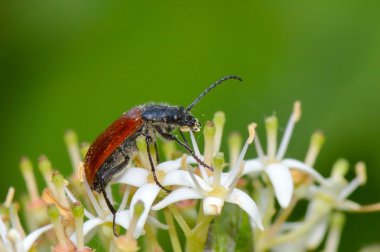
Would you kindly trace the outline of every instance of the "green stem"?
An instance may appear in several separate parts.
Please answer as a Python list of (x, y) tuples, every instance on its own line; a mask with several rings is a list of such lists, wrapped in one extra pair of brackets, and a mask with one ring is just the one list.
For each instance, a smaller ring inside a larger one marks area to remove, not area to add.
[(295, 206), (298, 201), (299, 200), (295, 197), (293, 197), (291, 202), (289, 206), (281, 211), (278, 217), (270, 228), (265, 233), (265, 243), (267, 243), (278, 231), (281, 226), (289, 217), (293, 211)]
[(168, 207), (170, 211), (183, 231), (186, 236), (191, 232), (191, 230), (187, 223), (179, 211), (178, 208), (173, 205), (169, 205)]
[(165, 217), (166, 221), (169, 227), (169, 234), (172, 245), (173, 251), (176, 252), (182, 252), (182, 251), (178, 237), (173, 219), (173, 218), (169, 210), (165, 209), (164, 212)]
[[(271, 221), (274, 214), (276, 210), (275, 209), (275, 198), (273, 190), (274, 189), (268, 188), (257, 191), (258, 195), (258, 202), (262, 201), (262, 197), (266, 197), (267, 199), (267, 205), (264, 212), (265, 212), (264, 217), (263, 215), (262, 220), (264, 227), (268, 227), (271, 225)], [(257, 229), (252, 232), (255, 249), (255, 251), (259, 252), (264, 250), (265, 243), (262, 242), (264, 239), (266, 232)]]
[(207, 236), (209, 228), (209, 226), (214, 217), (215, 216), (208, 216), (203, 214), (203, 211), (201, 211), (199, 216), (198, 221), (195, 227), (186, 237), (186, 251), (189, 252), (196, 252), (203, 251), (207, 240)]

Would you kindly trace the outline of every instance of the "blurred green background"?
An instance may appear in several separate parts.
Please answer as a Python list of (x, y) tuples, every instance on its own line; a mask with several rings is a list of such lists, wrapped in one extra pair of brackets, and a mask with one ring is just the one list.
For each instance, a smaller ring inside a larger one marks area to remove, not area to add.
[[(224, 110), (227, 116), (227, 132), (234, 130), (245, 132), (247, 123), (254, 121), (260, 123), (258, 132), (263, 135), (263, 119), (274, 112), (279, 116), (282, 131), (296, 99), (302, 100), (303, 114), (290, 145), (288, 156), (303, 158), (312, 132), (321, 128), (325, 133), (327, 140), (316, 166), (324, 175), (328, 175), (332, 164), (338, 157), (346, 157), (352, 165), (361, 159), (368, 164), (368, 184), (354, 193), (351, 198), (362, 203), (380, 202), (380, 28), (379, 1), (237, 1), (162, 1), (158, 2), (73, 0), (59, 1), (12, 1), (2, 0), (0, 6), (0, 79), (1, 157), (0, 195), (3, 200), (7, 189), (11, 185), (16, 187), (18, 196), (25, 190), (18, 167), (19, 158), (26, 154), (35, 162), (40, 154), (45, 153), (65, 175), (72, 171), (62, 137), (67, 128), (76, 129), (82, 141), (92, 141), (104, 128), (124, 111), (137, 104), (153, 101), (187, 105), (207, 86), (224, 75), (237, 74), (243, 77), (244, 84), (228, 83), (218, 88), (198, 105), (193, 112), (203, 122), (211, 117), (216, 110)], [(355, 251), (365, 245), (379, 241), (380, 213), (365, 214), (350, 214), (346, 224), (341, 251)], [(255, 155), (252, 149), (249, 156)], [(355, 175), (352, 169), (349, 176)]]

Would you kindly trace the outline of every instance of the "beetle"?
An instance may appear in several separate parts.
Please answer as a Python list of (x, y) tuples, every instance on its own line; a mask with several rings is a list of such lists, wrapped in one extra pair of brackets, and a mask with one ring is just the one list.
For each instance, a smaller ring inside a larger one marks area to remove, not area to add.
[[(113, 227), (115, 235), (115, 222), (116, 210), (108, 198), (105, 189), (108, 183), (119, 173), (124, 169), (130, 160), (137, 152), (136, 140), (138, 136), (144, 135), (147, 145), (147, 151), (153, 177), (157, 185), (167, 192), (171, 191), (162, 186), (157, 179), (154, 165), (150, 151), (150, 145), (154, 144), (159, 161), (156, 140), (159, 135), (164, 139), (177, 142), (181, 146), (201, 165), (213, 171), (213, 168), (202, 161), (189, 146), (183, 133), (185, 131), (199, 132), (201, 126), (199, 122), (190, 112), (193, 107), (212, 89), (223, 82), (230, 79), (243, 80), (235, 75), (230, 75), (222, 78), (211, 85), (205, 90), (186, 108), (182, 106), (172, 106), (164, 104), (159, 104), (151, 103), (137, 106), (124, 113), (98, 136), (89, 148), (84, 160), (84, 169), (85, 177), (92, 190), (102, 193), (109, 209), (113, 215)], [(179, 129), (183, 142), (170, 132)]]

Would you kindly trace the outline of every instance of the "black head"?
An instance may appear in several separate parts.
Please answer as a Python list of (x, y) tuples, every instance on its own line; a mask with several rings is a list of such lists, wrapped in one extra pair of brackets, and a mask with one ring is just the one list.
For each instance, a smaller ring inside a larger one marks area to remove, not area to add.
[(199, 122), (197, 121), (199, 120), (192, 115), (191, 115), (190, 111), (186, 110), (183, 106), (179, 107), (178, 113), (173, 115), (173, 121), (175, 121), (181, 131), (191, 131), (196, 132), (200, 131), (201, 126)]

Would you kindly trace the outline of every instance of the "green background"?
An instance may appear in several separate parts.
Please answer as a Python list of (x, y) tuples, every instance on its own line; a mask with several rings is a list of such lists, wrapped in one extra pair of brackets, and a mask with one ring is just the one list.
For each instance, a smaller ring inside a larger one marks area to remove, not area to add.
[[(338, 157), (346, 157), (352, 165), (361, 160), (368, 164), (368, 184), (353, 194), (351, 198), (361, 203), (372, 203), (380, 200), (380, 30), (380, 1), (272, 1), (140, 1), (49, 1), (11, 1), (3, 0), (0, 5), (0, 78), (1, 158), (0, 195), (3, 200), (7, 189), (11, 184), (17, 188), (17, 197), (25, 190), (18, 167), (19, 158), (25, 154), (35, 161), (44, 152), (53, 162), (54, 166), (67, 175), (72, 170), (63, 141), (63, 134), (67, 128), (76, 129), (82, 141), (91, 141), (112, 121), (134, 105), (150, 101), (165, 102), (187, 106), (206, 86), (225, 75), (237, 74), (243, 77), (244, 84), (230, 82), (218, 88), (200, 103), (192, 112), (203, 122), (211, 117), (216, 110), (224, 110), (227, 116), (226, 132), (237, 130), (245, 133), (248, 122), (259, 122), (259, 133), (263, 134), (263, 118), (274, 113), (278, 114), (282, 132), (296, 99), (302, 100), (303, 114), (290, 145), (288, 156), (303, 159), (311, 133), (318, 128), (324, 130), (327, 140), (316, 165), (322, 174), (328, 175), (332, 164)], [(349, 214), (340, 251), (355, 251), (362, 246), (379, 241), (380, 213), (362, 215)], [(255, 152), (251, 149), (249, 156), (253, 157)], [(353, 177), (353, 168), (348, 176)]]

